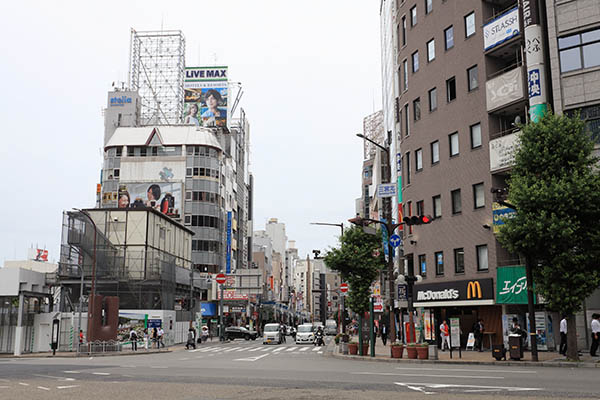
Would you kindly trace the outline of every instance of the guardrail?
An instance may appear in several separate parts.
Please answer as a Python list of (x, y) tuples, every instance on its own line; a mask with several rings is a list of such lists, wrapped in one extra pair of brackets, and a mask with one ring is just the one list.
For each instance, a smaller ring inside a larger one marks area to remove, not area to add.
[(89, 355), (107, 353), (117, 353), (122, 351), (124, 343), (116, 341), (99, 341), (83, 343), (79, 344), (77, 348), (77, 355)]

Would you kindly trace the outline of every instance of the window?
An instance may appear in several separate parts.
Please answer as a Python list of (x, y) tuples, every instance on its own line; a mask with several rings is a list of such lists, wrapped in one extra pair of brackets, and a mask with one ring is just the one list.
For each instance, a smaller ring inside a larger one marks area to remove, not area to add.
[(484, 185), (483, 183), (473, 184), (474, 209), (482, 208), (485, 206)]
[(417, 121), (421, 119), (420, 100), (420, 98), (416, 98), (418, 99), (413, 100), (413, 108), (414, 120)]
[(422, 277), (425, 277), (427, 272), (426, 261), (426, 255), (423, 254), (418, 256), (419, 268), (419, 272)]
[(414, 6), (410, 9), (411, 17), (411, 27), (414, 27), (417, 23), (417, 10), (416, 6)]
[(184, 220), (184, 224), (187, 225), (191, 225), (191, 215), (185, 215)]
[(439, 141), (435, 141), (431, 143), (431, 160), (432, 164), (435, 164), (439, 163)]
[(140, 153), (141, 157), (146, 157), (147, 155), (147, 148), (145, 147), (141, 147), (140, 149)]
[(409, 136), (410, 135), (409, 126), (409, 120), (410, 116), (409, 111), (409, 105), (407, 104), (405, 104), (404, 108), (405, 126), (405, 136)]
[(127, 156), (129, 157), (133, 157), (134, 155), (134, 147), (132, 146), (127, 146)]
[(460, 189), (456, 189), (456, 190), (451, 191), (452, 211), (453, 214), (457, 214), (461, 213), (462, 209), (461, 200), (461, 193)]
[(445, 42), (445, 50), (448, 50), (454, 47), (454, 38), (453, 40), (454, 35), (453, 30), (453, 26), (451, 26), (444, 30)]
[(406, 27), (407, 29), (406, 22), (406, 16), (403, 16), (402, 19), (402, 46), (405, 46), (406, 44)]
[(427, 61), (430, 62), (434, 60), (435, 58), (435, 43), (434, 39), (433, 39), (428, 42), (427, 43)]
[(410, 165), (410, 154), (408, 151), (405, 155), (406, 163), (406, 184), (410, 184), (411, 180)]
[(481, 127), (480, 123), (478, 123), (471, 126), (470, 126), (471, 148), (473, 149), (478, 148), (482, 146), (481, 131)]
[(192, 169), (193, 168), (186, 168), (186, 177), (190, 177), (193, 176)]
[(488, 252), (487, 245), (478, 245), (477, 247), (476, 245), (477, 259), (477, 270), (480, 271), (487, 271), (489, 267), (488, 266)]
[(458, 132), (456, 132), (449, 135), (449, 137), (450, 157), (453, 157), (458, 155), (459, 153), (459, 149)]
[(121, 157), (122, 155), (122, 147), (117, 147), (116, 150), (116, 157)]
[(415, 51), (412, 55), (412, 72), (414, 73), (418, 71), (419, 67), (419, 62), (418, 51)]
[(561, 72), (566, 72), (584, 68), (588, 68), (600, 65), (600, 29), (576, 34), (557, 39), (558, 43), (560, 58), (560, 64)]
[(468, 91), (471, 91), (477, 88), (478, 88), (478, 70), (477, 65), (476, 65), (468, 69), (467, 68), (468, 87)]
[(403, 89), (405, 92), (408, 88), (408, 67), (407, 60), (403, 60), (403, 72), (404, 76), (403, 85)]
[(432, 197), (432, 202), (433, 216), (434, 218), (438, 218), (442, 216), (441, 200), (441, 196), (437, 195)]
[(432, 12), (432, 6), (433, 0), (425, 0), (425, 13), (428, 14)]
[(437, 108), (437, 92), (436, 88), (431, 88), (428, 93), (429, 105), (429, 110), (430, 112), (436, 110)]
[(440, 251), (435, 253), (436, 273), (436, 275), (444, 275), (444, 267), (443, 256), (443, 252)]
[(472, 12), (471, 13), (464, 17), (465, 25), (465, 37), (467, 38), (475, 34), (475, 14), (476, 13)]
[(151, 151), (151, 155), (153, 156), (157, 156), (158, 154), (158, 147), (155, 146), (150, 149), (152, 149)]
[(424, 202), (423, 200), (416, 202), (416, 215), (421, 216), (419, 215), (424, 215), (425, 211), (424, 206)]
[(119, 178), (120, 176), (120, 169), (114, 169), (113, 172), (114, 178)]
[(423, 169), (422, 150), (423, 149), (419, 149), (415, 151), (416, 165), (416, 171), (420, 171)]
[(447, 93), (447, 102), (450, 102), (456, 99), (456, 86), (455, 77), (452, 77), (446, 81)]
[(593, 105), (586, 107), (574, 109), (565, 111), (565, 114), (574, 117), (578, 111), (579, 113), (579, 117), (585, 121), (587, 131), (589, 132), (591, 136), (595, 143), (600, 143), (600, 105)]
[(465, 272), (464, 261), (464, 249), (462, 248), (456, 248), (458, 249), (454, 249), (454, 257), (455, 269), (455, 273), (460, 274)]
[(192, 191), (186, 191), (185, 198), (185, 200), (192, 200)]

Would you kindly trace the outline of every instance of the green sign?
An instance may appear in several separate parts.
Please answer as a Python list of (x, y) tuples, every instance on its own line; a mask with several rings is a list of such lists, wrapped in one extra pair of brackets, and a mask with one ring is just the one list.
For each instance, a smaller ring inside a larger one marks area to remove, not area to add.
[(527, 290), (526, 271), (524, 266), (509, 266), (505, 267), (497, 267), (496, 304), (527, 304)]

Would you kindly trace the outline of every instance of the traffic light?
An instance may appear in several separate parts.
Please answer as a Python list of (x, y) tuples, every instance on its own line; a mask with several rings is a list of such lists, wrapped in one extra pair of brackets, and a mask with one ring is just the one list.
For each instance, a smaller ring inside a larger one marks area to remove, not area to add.
[(431, 216), (427, 215), (423, 215), (419, 216), (416, 216), (404, 217), (403, 222), (408, 226), (427, 224), (431, 223), (433, 219)]

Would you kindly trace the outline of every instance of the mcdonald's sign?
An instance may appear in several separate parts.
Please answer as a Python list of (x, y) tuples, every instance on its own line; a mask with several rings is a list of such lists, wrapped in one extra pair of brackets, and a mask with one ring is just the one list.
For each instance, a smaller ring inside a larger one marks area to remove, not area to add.
[(480, 281), (470, 281), (467, 286), (467, 299), (475, 298), (480, 299), (482, 298), (482, 293), (481, 286), (479, 282)]

